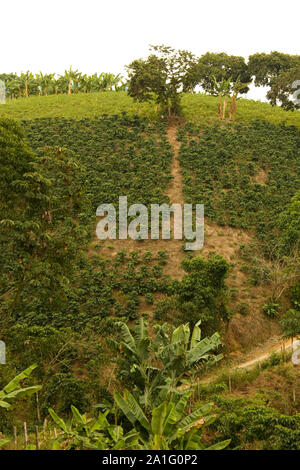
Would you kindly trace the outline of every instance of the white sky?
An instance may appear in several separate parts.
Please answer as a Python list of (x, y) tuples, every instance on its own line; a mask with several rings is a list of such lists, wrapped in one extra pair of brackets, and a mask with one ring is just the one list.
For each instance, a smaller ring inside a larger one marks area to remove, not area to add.
[[(0, 73), (19, 72), (29, 70), (35, 73), (40, 71), (61, 73), (70, 66), (84, 73), (105, 72), (124, 73), (124, 66), (134, 59), (147, 56), (149, 44), (163, 44), (182, 49), (188, 49), (198, 56), (208, 51), (229, 53), (246, 57), (255, 52), (269, 52), (273, 50), (299, 55), (299, 22), (300, 4), (299, 0), (252, 0), (248, 1), (222, 0), (203, 1), (199, 0), (113, 0), (107, 1), (79, 0), (10, 0), (0, 5), (0, 39), (1, 43), (0, 66)], [(259, 98), (264, 96), (256, 89), (251, 93), (251, 97)]]

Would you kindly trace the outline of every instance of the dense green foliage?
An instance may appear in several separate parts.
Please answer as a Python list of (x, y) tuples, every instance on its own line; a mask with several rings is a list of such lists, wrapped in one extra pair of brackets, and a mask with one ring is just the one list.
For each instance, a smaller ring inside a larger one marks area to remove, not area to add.
[(170, 285), (167, 291), (168, 296), (156, 304), (155, 309), (155, 319), (179, 324), (188, 321), (195, 325), (200, 319), (203, 332), (207, 335), (211, 334), (215, 331), (219, 331), (229, 320), (229, 313), (226, 308), (227, 292), (225, 281), (229, 271), (229, 265), (223, 257), (216, 255), (205, 259), (199, 256), (190, 259), (186, 258), (182, 264), (186, 273), (183, 277), (181, 281), (173, 281)]
[[(157, 326), (154, 340), (150, 335), (147, 327), (142, 318), (131, 332), (125, 323), (120, 323), (121, 341), (112, 341), (112, 345), (121, 357), (120, 366), (120, 374), (130, 386), (131, 391), (114, 392), (114, 408), (107, 404), (101, 407), (106, 408), (105, 414), (100, 412), (95, 420), (89, 424), (85, 416), (81, 416), (77, 409), (72, 407), (74, 423), (71, 428), (50, 408), (51, 416), (64, 432), (57, 443), (64, 443), (64, 447), (70, 448), (74, 446), (78, 448), (113, 449), (123, 448), (164, 450), (169, 449), (183, 450), (188, 449), (202, 450), (207, 447), (201, 442), (203, 429), (214, 421), (215, 417), (212, 413), (213, 404), (209, 403), (199, 407), (192, 414), (188, 410), (188, 403), (192, 392), (177, 389), (185, 377), (198, 367), (203, 367), (203, 364), (211, 364), (221, 358), (212, 354), (220, 343), (218, 334), (201, 340), (201, 331), (198, 323), (191, 332), (188, 324), (180, 326), (169, 335), (167, 325)], [(215, 444), (210, 449), (222, 449), (228, 445), (229, 439)], [(128, 428), (129, 423), (134, 428), (125, 435), (123, 429)], [(111, 424), (110, 414), (114, 414), (115, 424)], [(118, 419), (119, 425), (115, 425)]]
[(129, 77), (128, 88), (128, 94), (138, 101), (155, 101), (161, 108), (161, 112), (168, 116), (177, 115), (180, 110), (180, 100), (183, 92), (193, 88), (197, 83), (193, 71), (195, 64), (195, 58), (190, 52), (182, 50), (178, 51), (166, 46), (151, 46), (151, 53), (146, 60), (139, 59), (132, 62), (127, 68)]
[[(84, 253), (90, 230), (89, 226), (98, 205), (106, 202), (118, 204), (119, 195), (127, 195), (129, 204), (141, 202), (145, 204), (168, 201), (164, 193), (170, 178), (171, 149), (164, 134), (164, 126), (154, 126), (136, 117), (114, 116), (91, 121), (41, 120), (25, 123), (28, 138), (37, 155), (32, 154), (20, 135), (16, 151), (12, 146), (11, 152), (19, 152), (24, 161), (24, 168), (20, 165), (16, 166), (19, 173), (15, 175), (6, 162), (12, 163), (18, 159), (18, 154), (10, 155), (3, 146), (3, 182), (6, 186), (2, 207), (2, 243), (7, 245), (6, 251), (1, 250), (2, 262), (2, 307), (6, 316), (33, 324), (46, 325), (49, 321), (58, 326), (71, 324), (77, 329), (97, 315), (98, 321), (113, 312), (118, 316), (133, 316), (139, 303), (138, 296), (165, 289), (161, 266), (155, 266), (151, 259), (151, 253), (143, 260), (133, 253), (131, 259), (122, 254), (113, 262), (96, 257), (88, 261)], [(119, 287), (128, 297), (128, 305), (123, 307), (112, 297), (112, 290)], [(12, 136), (3, 126), (3, 133), (7, 141), (7, 149), (12, 145)], [(128, 262), (126, 272), (122, 267)], [(68, 150), (62, 149), (63, 142)], [(152, 263), (151, 269), (145, 265)]]
[(292, 416), (284, 415), (273, 409), (263, 405), (251, 405), (241, 398), (237, 399), (232, 398), (228, 399), (222, 397), (216, 399), (216, 403), (219, 407), (220, 414), (214, 426), (215, 431), (224, 439), (229, 435), (231, 439), (230, 448), (235, 449), (243, 449), (259, 445), (259, 450), (300, 450), (300, 435), (299, 431), (300, 421), (300, 414)]
[(48, 74), (39, 73), (35, 74), (28, 71), (19, 75), (15, 74), (0, 74), (0, 80), (5, 83), (6, 95), (9, 98), (16, 98), (34, 96), (44, 96), (54, 94), (58, 94), (85, 93), (110, 90), (115, 89), (120, 89), (124, 88), (120, 75), (116, 75), (109, 73), (94, 74), (91, 76), (84, 74), (71, 69), (65, 71), (63, 75), (56, 76), (54, 73)]
[(117, 324), (121, 334), (121, 339), (109, 341), (115, 351), (120, 357), (117, 361), (120, 379), (125, 387), (129, 387), (136, 400), (146, 411), (152, 409), (168, 398), (168, 395), (180, 395), (178, 388), (189, 376), (193, 379), (195, 372), (204, 368), (207, 364), (211, 365), (221, 359), (223, 355), (216, 355), (216, 351), (221, 345), (220, 337), (218, 333), (206, 338), (201, 339), (200, 321), (197, 322), (191, 332), (189, 324), (181, 325), (170, 333), (170, 328), (167, 324), (156, 325), (154, 339), (150, 335), (147, 326), (141, 318), (131, 333), (126, 324), (122, 323)]
[(1, 194), (0, 218), (1, 222), (0, 254), (1, 260), (1, 282), (0, 286), (1, 298), (2, 327), (14, 318), (23, 318), (26, 311), (26, 319), (33, 318), (40, 323), (46, 322), (56, 311), (60, 310), (64, 300), (64, 290), (71, 278), (77, 260), (88, 239), (88, 232), (84, 226), (87, 220), (87, 211), (88, 203), (83, 194), (80, 178), (81, 169), (69, 152), (59, 148), (47, 149), (39, 156), (32, 154), (22, 137), (21, 130), (8, 120), (1, 123), (1, 184), (4, 190)]
[(296, 91), (293, 88), (293, 83), (299, 79), (300, 55), (291, 55), (274, 51), (268, 54), (264, 53), (258, 53), (254, 54), (249, 57), (248, 66), (249, 73), (254, 77), (254, 82), (256, 86), (265, 86), (269, 87), (267, 94), (267, 98), (273, 106), (279, 104), (286, 110), (299, 108), (299, 103), (295, 103), (291, 98), (291, 95)]
[(165, 135), (165, 124), (153, 124), (148, 121), (137, 116), (129, 117), (125, 115), (104, 116), (95, 120), (86, 119), (78, 121), (71, 119), (40, 119), (24, 122), (27, 137), (33, 149), (37, 151), (46, 146), (63, 146), (73, 151), (78, 162), (84, 166), (85, 170), (82, 180), (94, 214), (99, 204), (106, 203), (118, 205), (119, 196), (127, 195), (129, 204), (140, 203), (145, 204), (167, 202), (167, 198), (164, 194), (170, 179), (170, 168), (172, 152)]
[(206, 216), (221, 225), (255, 229), (261, 238), (265, 237), (267, 233), (277, 227), (279, 215), (300, 186), (300, 161), (299, 157), (300, 139), (300, 133), (295, 127), (282, 125), (275, 126), (265, 121), (254, 121), (248, 125), (234, 124), (228, 124), (225, 128), (219, 125), (211, 126), (194, 126), (189, 124), (179, 129), (179, 137), (182, 143), (180, 151), (180, 159), (184, 181), (184, 194), (187, 202), (198, 203), (204, 203)]

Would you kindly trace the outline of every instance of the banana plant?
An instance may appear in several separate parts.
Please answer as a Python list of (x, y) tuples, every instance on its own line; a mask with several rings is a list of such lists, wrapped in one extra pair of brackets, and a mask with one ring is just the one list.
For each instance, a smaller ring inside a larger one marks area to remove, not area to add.
[(0, 392), (0, 407), (8, 409), (11, 405), (10, 400), (20, 396), (26, 395), (30, 395), (33, 393), (35, 393), (41, 389), (41, 386), (30, 386), (24, 388), (20, 387), (20, 382), (29, 377), (31, 373), (37, 366), (37, 364), (34, 364), (29, 367), (19, 374), (6, 385)]
[(239, 76), (234, 84), (233, 82), (232, 89), (232, 93), (230, 105), (229, 115), (229, 119), (232, 120), (236, 111), (236, 105), (238, 98), (238, 94), (241, 92), (251, 84), (251, 82), (245, 83), (240, 82), (240, 78)]
[(65, 70), (64, 74), (59, 76), (58, 80), (56, 82), (56, 86), (58, 91), (70, 95), (79, 87), (77, 86), (80, 81), (81, 77), (81, 73), (77, 70), (72, 70), (71, 66), (69, 70)]
[(18, 82), (20, 96), (21, 96), (28, 98), (30, 94), (31, 95), (36, 95), (38, 92), (38, 88), (36, 80), (34, 76), (31, 72), (27, 71), (26, 73), (21, 73), (17, 80), (17, 84)]
[(40, 94), (45, 95), (52, 94), (54, 91), (54, 75), (56, 74), (43, 74), (41, 71), (40, 73), (35, 75), (35, 78), (37, 82), (39, 91)]
[(140, 448), (138, 432), (134, 429), (125, 434), (121, 426), (110, 424), (107, 417), (111, 410), (108, 410), (103, 413), (99, 412), (98, 417), (91, 420), (84, 415), (80, 413), (76, 407), (72, 406), (71, 407), (73, 417), (69, 425), (53, 411), (50, 407), (49, 412), (52, 418), (62, 431), (53, 442), (53, 450), (85, 449), (96, 450), (113, 450), (136, 449)]
[(145, 409), (149, 410), (166, 399), (168, 394), (180, 394), (178, 387), (187, 381), (188, 377), (192, 383), (194, 379), (194, 374), (202, 367), (213, 364), (221, 359), (222, 355), (212, 354), (221, 344), (220, 337), (217, 332), (209, 338), (201, 339), (200, 321), (196, 324), (191, 332), (189, 324), (181, 325), (173, 331), (170, 337), (169, 328), (166, 324), (157, 326), (155, 330), (155, 337), (151, 339), (147, 326), (142, 317), (131, 332), (126, 324), (122, 322), (117, 322), (120, 331), (121, 341), (108, 340), (109, 344), (119, 355), (119, 375), (124, 384), (131, 385), (134, 395)]
[(76, 407), (71, 406), (73, 418), (69, 424), (57, 415), (53, 409), (49, 409), (50, 416), (62, 431), (53, 442), (52, 449), (57, 450), (83, 449), (98, 450), (201, 450), (222, 450), (229, 444), (230, 440), (223, 441), (206, 448), (201, 441), (204, 428), (215, 420), (215, 416), (212, 412), (213, 404), (209, 403), (199, 407), (192, 413), (188, 414), (185, 412), (191, 393), (187, 392), (171, 400), (163, 402), (153, 409), (148, 418), (139, 404), (131, 393), (126, 390), (123, 395), (116, 392), (114, 396), (115, 402), (114, 411), (121, 410), (133, 427), (126, 435), (121, 425), (111, 424), (107, 417), (113, 410), (109, 408), (104, 413), (100, 412), (97, 418), (89, 419), (80, 413)]
[[(0, 407), (7, 409), (11, 407), (10, 401), (18, 397), (35, 393), (41, 389), (41, 386), (32, 386), (24, 388), (20, 387), (20, 382), (29, 377), (31, 373), (37, 366), (37, 364), (34, 364), (29, 367), (19, 374), (6, 385), (0, 392)], [(3, 447), (10, 442), (9, 439), (0, 439), (0, 448)]]
[[(231, 89), (231, 83), (232, 79), (230, 76), (227, 80), (223, 79), (219, 84), (215, 76), (213, 76), (213, 80), (214, 94), (218, 96), (219, 100), (218, 107), (218, 114), (221, 119), (224, 120), (226, 115), (226, 111)], [(223, 105), (222, 103), (223, 100)]]
[(212, 423), (216, 417), (212, 412), (213, 404), (209, 403), (199, 407), (193, 412), (189, 414), (184, 413), (192, 392), (186, 392), (182, 395), (169, 400), (164, 401), (152, 410), (151, 416), (147, 418), (139, 404), (127, 389), (123, 395), (116, 393), (114, 394), (115, 402), (134, 427), (139, 431), (140, 439), (142, 440), (144, 449), (151, 450), (219, 450), (223, 449), (229, 444), (230, 440), (220, 442), (210, 447), (205, 447), (201, 440), (204, 427)]

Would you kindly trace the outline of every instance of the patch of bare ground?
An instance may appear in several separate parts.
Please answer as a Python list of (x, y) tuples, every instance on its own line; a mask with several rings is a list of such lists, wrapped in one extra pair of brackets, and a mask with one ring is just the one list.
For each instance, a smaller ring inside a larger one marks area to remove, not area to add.
[(267, 181), (268, 177), (268, 171), (264, 169), (262, 169), (255, 175), (254, 175), (253, 179), (258, 183), (262, 185), (265, 185)]
[[(262, 308), (271, 294), (266, 286), (251, 286), (248, 280), (248, 276), (241, 270), (242, 265), (242, 261), (239, 255), (239, 249), (241, 244), (248, 245), (252, 241), (252, 232), (229, 227), (220, 227), (219, 225), (205, 221), (205, 235), (204, 246), (200, 254), (205, 257), (211, 252), (215, 252), (223, 256), (231, 265), (231, 269), (227, 284), (230, 291), (236, 293), (236, 298), (230, 301), (228, 307), (234, 314), (224, 335), (224, 341), (229, 352), (242, 350), (246, 351), (265, 341), (272, 336), (279, 333), (279, 327), (277, 323), (269, 320), (262, 315)], [(248, 315), (242, 315), (237, 312), (239, 303), (244, 303), (248, 305), (249, 311)]]

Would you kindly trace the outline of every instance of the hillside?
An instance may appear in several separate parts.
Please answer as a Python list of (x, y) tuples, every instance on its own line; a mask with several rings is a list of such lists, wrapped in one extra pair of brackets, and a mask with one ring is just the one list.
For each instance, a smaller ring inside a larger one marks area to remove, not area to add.
[[(118, 114), (124, 111), (131, 115), (136, 113), (155, 119), (156, 113), (155, 105), (148, 103), (137, 103), (124, 92), (108, 92), (67, 95), (36, 96), (12, 100), (8, 100), (6, 106), (0, 106), (0, 117), (10, 117), (15, 119), (28, 120), (39, 118), (63, 117), (77, 119), (97, 117), (104, 114)], [(279, 107), (273, 107), (269, 104), (241, 98), (238, 102), (236, 117), (236, 121), (248, 122), (257, 119), (266, 119), (270, 122), (277, 124), (284, 122), (288, 125), (294, 125), (299, 128), (299, 112), (286, 111)], [(218, 121), (217, 110), (218, 98), (209, 95), (199, 94), (185, 94), (183, 98), (183, 115), (185, 120), (194, 122), (205, 121)]]
[[(286, 226), (279, 226), (279, 216), (287, 211), (292, 198), (300, 189), (300, 114), (253, 101), (239, 100), (234, 122), (217, 118), (217, 98), (198, 94), (184, 96), (181, 119), (166, 121), (157, 116), (155, 105), (136, 103), (123, 92), (97, 93), (35, 97), (16, 100), (0, 107), (0, 121), (10, 146), (13, 134), (19, 146), (15, 154), (7, 152), (12, 162), (9, 172), (16, 173), (11, 207), (5, 207), (10, 222), (4, 227), (9, 241), (6, 253), (1, 255), (3, 275), (1, 287), (3, 311), (7, 314), (2, 325), (3, 337), (8, 345), (8, 355), (16, 370), (33, 362), (39, 363), (37, 375), (44, 387), (40, 399), (41, 414), (46, 417), (49, 406), (66, 415), (72, 403), (84, 412), (93, 404), (110, 399), (111, 393), (130, 377), (118, 373), (118, 363), (107, 339), (120, 339), (120, 320), (131, 327), (137, 319), (145, 319), (149, 325), (150, 337), (154, 338), (155, 325), (161, 327), (166, 322), (172, 329), (190, 321), (193, 325), (201, 318), (202, 336), (212, 336), (216, 330), (220, 332), (224, 357), (218, 369), (214, 369), (210, 385), (199, 385), (193, 396), (193, 405), (200, 406), (202, 398), (218, 396), (217, 405), (222, 415), (213, 428), (225, 438), (230, 431), (221, 419), (228, 408), (242, 411), (244, 434), (251, 413), (259, 407), (264, 414), (268, 404), (276, 409), (278, 424), (284, 422), (283, 413), (299, 412), (299, 375), (283, 357), (256, 369), (252, 377), (236, 372), (228, 389), (227, 366), (233, 368), (269, 345), (281, 343), (280, 319), (287, 309), (298, 304), (298, 296), (291, 289), (298, 281), (298, 273), (288, 269), (293, 259), (284, 253)], [(155, 203), (203, 203), (205, 208), (205, 238), (203, 250), (186, 253), (183, 240), (99, 240), (96, 236), (96, 208), (105, 202), (117, 206), (120, 195), (128, 195), (128, 204), (141, 203), (148, 208)], [(17, 413), (19, 422), (32, 413), (36, 404), (31, 403)], [(283, 376), (298, 395), (293, 401), (286, 387), (279, 384)], [(0, 379), (0, 387), (14, 374), (8, 367), (5, 376)], [(11, 123), (5, 119), (14, 118), (24, 128), (24, 134)], [(275, 445), (266, 434), (261, 440), (267, 446)], [(5, 416), (4, 429), (11, 430), (12, 422)], [(255, 449), (255, 444), (248, 435), (244, 442)], [(272, 383), (279, 387), (277, 396), (271, 394)], [(266, 390), (264, 399), (257, 395), (262, 387)], [(9, 175), (2, 178), (9, 189)], [(241, 444), (237, 437), (231, 448)], [(283, 402), (288, 395), (288, 405), (284, 409)], [(26, 264), (31, 258), (40, 262)], [(15, 238), (9, 236), (14, 229)]]
[[(185, 95), (183, 102), (184, 118), (193, 124), (171, 128), (167, 136), (174, 152), (172, 167), (159, 167), (159, 158), (165, 159), (162, 149), (153, 157), (153, 144), (135, 142), (136, 137), (122, 134), (129, 123), (116, 120), (98, 120), (101, 114), (113, 115), (122, 110), (132, 116), (137, 113), (148, 118), (155, 114), (153, 106), (136, 104), (123, 92), (67, 96), (63, 95), (21, 99), (0, 108), (0, 116), (16, 116), (24, 122), (30, 143), (35, 150), (44, 145), (49, 146), (55, 145), (70, 148), (88, 167), (88, 174), (85, 183), (95, 212), (98, 203), (105, 201), (116, 203), (120, 194), (127, 194), (130, 202), (189, 202), (204, 202), (206, 219), (205, 242), (202, 254), (207, 256), (211, 251), (223, 255), (231, 265), (231, 272), (227, 283), (229, 288), (229, 306), (233, 316), (226, 333), (226, 344), (229, 351), (247, 350), (280, 331), (276, 321), (271, 321), (262, 315), (262, 307), (269, 299), (273, 286), (264, 282), (257, 266), (259, 253), (245, 254), (246, 247), (255, 242), (256, 220), (262, 223), (264, 216), (259, 211), (265, 210), (265, 216), (269, 218), (271, 206), (275, 214), (285, 206), (299, 186), (299, 178), (297, 132), (285, 127), (281, 128), (281, 142), (276, 142), (279, 137), (277, 125), (300, 125), (300, 118), (297, 112), (287, 112), (267, 104), (244, 100), (239, 101), (235, 124), (228, 124), (226, 132), (220, 128), (216, 115), (217, 99), (206, 95)], [(117, 256), (121, 250), (143, 253), (164, 251), (166, 259), (162, 271), (173, 278), (181, 279), (183, 273), (181, 262), (185, 255), (181, 241), (146, 240), (142, 242), (130, 240), (112, 240), (100, 243), (96, 238), (90, 246), (89, 254), (96, 253), (107, 260)], [(276, 162), (272, 156), (285, 145), (285, 138), (292, 146), (288, 165), (283, 167), (280, 159)], [(147, 169), (146, 181), (143, 167), (138, 168), (140, 150), (136, 149), (136, 157), (127, 152), (127, 138), (131, 147), (140, 146), (144, 154), (144, 164), (152, 166), (153, 178)], [(153, 305), (142, 298), (137, 310), (142, 313), (153, 315)], [(110, 122), (123, 127), (119, 137), (112, 131)], [(122, 162), (124, 180), (120, 179), (120, 162), (113, 163), (118, 153)], [(263, 117), (273, 124), (268, 125), (263, 122), (251, 123)], [(218, 148), (225, 150), (217, 160)], [(154, 299), (161, 299), (162, 294), (155, 292)], [(188, 160), (193, 153), (197, 159), (193, 162)], [(218, 143), (215, 149), (211, 144), (212, 140)], [(297, 166), (291, 168), (291, 157)], [(127, 171), (134, 164), (132, 175)], [(155, 167), (148, 158), (154, 157)], [(151, 188), (155, 180), (155, 195)], [(246, 316), (241, 314), (245, 310), (250, 311)], [(228, 208), (232, 209), (228, 219)], [(211, 177), (215, 181), (211, 187)], [(286, 175), (282, 173), (284, 167)]]

